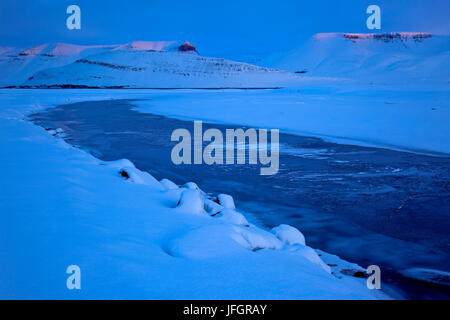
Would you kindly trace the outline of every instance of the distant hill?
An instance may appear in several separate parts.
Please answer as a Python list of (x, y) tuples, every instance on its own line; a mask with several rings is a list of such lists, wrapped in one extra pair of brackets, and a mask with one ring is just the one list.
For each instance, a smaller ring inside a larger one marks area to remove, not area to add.
[(420, 81), (450, 81), (450, 37), (423, 33), (397, 32), (399, 33), (377, 34), (330, 33), (315, 34), (308, 42), (273, 62), (271, 66), (301, 74), (325, 77), (333, 77), (354, 78), (367, 80), (390, 81), (399, 82), (415, 80)]
[(188, 42), (166, 41), (136, 41), (121, 45), (95, 46), (81, 46), (60, 43), (54, 44), (45, 44), (23, 50), (12, 48), (6, 48), (0, 49), (0, 86), (40, 87), (84, 87), (157, 88), (243, 88), (276, 87), (282, 86), (295, 79), (295, 75), (289, 72), (260, 67), (245, 63), (216, 58), (203, 57), (199, 55), (196, 47)]

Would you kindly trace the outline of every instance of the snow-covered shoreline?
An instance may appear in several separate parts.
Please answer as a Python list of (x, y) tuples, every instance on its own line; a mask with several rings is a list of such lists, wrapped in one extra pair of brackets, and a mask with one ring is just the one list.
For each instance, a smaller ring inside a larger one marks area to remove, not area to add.
[[(49, 132), (28, 122), (26, 118), (27, 114), (54, 105), (80, 101), (119, 98), (139, 98), (148, 93), (100, 90), (0, 90), (0, 138), (3, 175), (0, 186), (1, 228), (2, 241), (0, 253), (1, 268), (0, 293), (1, 298), (59, 298), (64, 299), (83, 298), (214, 299), (359, 299), (388, 298), (383, 293), (366, 289), (365, 280), (339, 274), (339, 268), (359, 268), (321, 252), (321, 259), (312, 248), (304, 246), (298, 233), (286, 226), (269, 232), (248, 224), (243, 216), (233, 209), (230, 201), (218, 200), (226, 210), (213, 202), (191, 183), (182, 188), (165, 181), (160, 183), (147, 173), (139, 171), (129, 161), (103, 162), (55, 137)], [(76, 292), (67, 290), (65, 269), (72, 264), (79, 265), (82, 271), (82, 290)], [(327, 263), (339, 264), (330, 275)]]

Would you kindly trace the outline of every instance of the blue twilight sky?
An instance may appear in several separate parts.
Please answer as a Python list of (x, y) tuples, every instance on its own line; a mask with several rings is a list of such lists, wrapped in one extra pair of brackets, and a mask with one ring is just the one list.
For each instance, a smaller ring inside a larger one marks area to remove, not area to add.
[[(382, 32), (401, 31), (420, 31), (444, 34), (450, 34), (450, 0), (444, 0), (269, 0), (177, 0), (0, 0), (0, 45), (28, 46), (49, 42), (66, 42), (80, 44), (102, 44), (123, 43), (135, 40), (188, 40), (198, 47), (201, 54), (222, 56), (237, 55), (262, 55), (279, 51), (285, 51), (296, 47), (316, 32), (370, 32), (366, 27), (366, 9), (371, 3), (381, 6), (382, 20)], [(82, 25), (81, 30), (67, 30), (65, 22), (67, 18), (66, 7), (75, 3), (81, 7)]]

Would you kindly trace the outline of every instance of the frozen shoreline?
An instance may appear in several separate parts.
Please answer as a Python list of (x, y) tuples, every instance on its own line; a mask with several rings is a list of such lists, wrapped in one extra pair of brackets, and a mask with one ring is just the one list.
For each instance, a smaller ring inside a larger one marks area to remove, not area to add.
[(177, 89), (0, 89), (0, 92), (16, 91), (21, 92), (46, 91), (75, 93), (84, 92), (93, 99), (97, 99), (95, 92), (101, 92), (106, 99), (139, 99), (138, 111), (162, 115), (181, 120), (201, 120), (205, 122), (223, 124), (233, 124), (251, 127), (278, 128), (285, 133), (303, 136), (317, 137), (329, 142), (380, 148), (440, 157), (450, 157), (449, 130), (446, 119), (450, 118), (450, 92), (445, 84), (433, 85), (428, 84), (394, 85), (369, 85), (342, 78), (344, 85), (326, 78), (322, 79), (313, 77), (311, 79), (305, 78), (303, 87), (299, 87), (268, 89)]
[(285, 133), (322, 138), (327, 141), (354, 145), (376, 147), (435, 156), (450, 156), (450, 144), (447, 139), (450, 134), (446, 119), (450, 118), (449, 91), (442, 88), (434, 92), (429, 92), (426, 88), (421, 91), (406, 91), (400, 88), (390, 90), (380, 87), (381, 94), (378, 94), (376, 89), (369, 86), (356, 86), (348, 91), (337, 85), (327, 86), (307, 85), (303, 88), (287, 88), (278, 90), (222, 92), (213, 92), (209, 95), (194, 91), (188, 99), (184, 99), (182, 91), (172, 92), (170, 97), (154, 94), (146, 101), (138, 101), (138, 112), (147, 112), (184, 120), (200, 120), (212, 123), (241, 125), (251, 127), (276, 128)]
[[(370, 291), (365, 287), (365, 280), (344, 276), (340, 279), (324, 271), (314, 251), (300, 243), (291, 244), (273, 234), (255, 227), (245, 227), (234, 220), (226, 221), (210, 217), (201, 210), (202, 198), (195, 189), (163, 186), (152, 177), (136, 169), (128, 161), (105, 163), (55, 138), (50, 133), (24, 120), (27, 114), (52, 105), (85, 100), (98, 100), (122, 97), (118, 92), (33, 91), (29, 96), (23, 92), (1, 90), (0, 100), (3, 107), (0, 111), (1, 151), (4, 173), (1, 186), (1, 233), (5, 238), (2, 242), (0, 254), (4, 262), (0, 288), (0, 295), (5, 298), (60, 298), (64, 299), (81, 298), (228, 299), (358, 299), (387, 298), (382, 292)], [(72, 264), (80, 265), (83, 276), (81, 292), (71, 292), (65, 288), (66, 267)], [(124, 179), (118, 172), (125, 168), (134, 184)], [(175, 205), (181, 195), (187, 205)], [(339, 260), (340, 267), (353, 266)], [(128, 92), (124, 96), (139, 98)], [(29, 270), (34, 270), (33, 278), (29, 276)]]

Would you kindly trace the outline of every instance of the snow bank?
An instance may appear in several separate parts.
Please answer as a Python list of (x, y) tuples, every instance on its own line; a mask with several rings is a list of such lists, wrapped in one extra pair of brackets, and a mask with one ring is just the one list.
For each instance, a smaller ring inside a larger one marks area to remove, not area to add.
[(130, 180), (130, 182), (150, 186), (157, 189), (162, 190), (163, 188), (162, 184), (159, 182), (152, 176), (149, 173), (140, 171), (135, 167), (133, 163), (126, 159), (116, 161), (108, 162), (104, 162), (103, 164), (108, 166), (114, 169), (119, 174), (123, 177)]
[(213, 216), (217, 214), (223, 210), (224, 208), (220, 205), (210, 199), (205, 199), (204, 206), (205, 204), (205, 209), (209, 214)]
[(192, 189), (186, 189), (181, 193), (181, 197), (178, 204), (177, 209), (180, 212), (187, 213), (198, 214), (202, 215), (206, 213), (204, 209), (204, 201), (202, 196), (198, 190)]
[(295, 245), (289, 248), (289, 251), (293, 253), (298, 254), (305, 258), (311, 262), (318, 265), (319, 266), (328, 273), (332, 274), (331, 273), (331, 267), (326, 264), (323, 261), (316, 252), (311, 248), (301, 244), (299, 245)]
[(281, 242), (275, 237), (270, 233), (264, 230), (257, 228), (254, 225), (249, 227), (234, 227), (234, 231), (236, 232), (235, 240), (244, 247), (250, 250), (255, 251), (266, 249), (281, 249), (283, 246)]
[(305, 238), (301, 232), (297, 229), (293, 227), (288, 225), (283, 224), (270, 230), (272, 231), (271, 232), (280, 240), (284, 243), (291, 245), (296, 244), (306, 245), (305, 244)]
[(231, 209), (235, 209), (236, 208), (234, 202), (233, 198), (229, 195), (223, 194), (219, 194), (218, 196), (218, 200), (221, 205), (225, 208)]
[(240, 213), (234, 210), (230, 209), (223, 209), (215, 216), (219, 219), (228, 223), (245, 226), (249, 226), (249, 224), (245, 217)]
[(165, 179), (160, 180), (161, 186), (162, 184), (164, 188), (168, 190), (178, 189), (179, 188), (175, 183), (168, 179), (164, 178)]
[(219, 224), (198, 228), (181, 235), (179, 238), (173, 239), (167, 244), (167, 252), (174, 257), (178, 257), (200, 259), (207, 259), (228, 256), (232, 256), (238, 252), (245, 253), (245, 247), (240, 246), (239, 242), (233, 238), (236, 234), (232, 228), (228, 225)]

